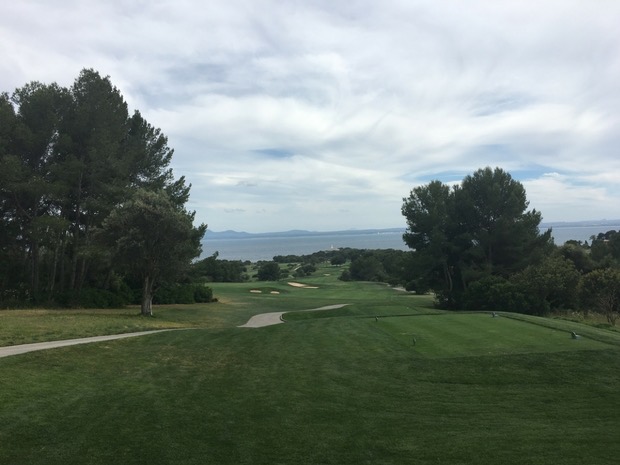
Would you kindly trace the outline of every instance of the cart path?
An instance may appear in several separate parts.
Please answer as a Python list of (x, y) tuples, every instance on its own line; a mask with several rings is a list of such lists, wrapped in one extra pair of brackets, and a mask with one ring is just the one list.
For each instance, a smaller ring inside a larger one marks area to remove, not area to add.
[[(177, 329), (163, 329), (159, 330), (153, 330), (91, 337), (67, 340), (50, 341), (37, 343), (0, 347), (0, 358), (36, 351), (89, 343), (102, 342), (113, 340), (140, 336), (167, 331), (179, 330)], [(259, 314), (250, 318), (246, 324), (238, 326), (242, 328), (258, 328), (283, 323), (282, 314), (291, 312), (273, 312), (269, 313)], [(341, 308), (350, 304), (337, 304), (300, 311), (312, 311), (329, 310)]]
[(100, 342), (112, 340), (146, 335), (166, 331), (170, 331), (173, 329), (162, 329), (160, 330), (154, 330), (120, 334), (99, 336), (76, 339), (44, 342), (28, 344), (0, 347), (0, 358), (35, 351), (88, 343)]
[[(274, 312), (259, 314), (252, 317), (244, 325), (238, 326), (241, 328), (256, 328), (274, 325), (284, 323), (281, 316), (286, 313), (291, 313), (291, 311), (283, 311), (281, 312)], [(310, 311), (331, 310), (341, 308), (351, 304), (338, 304), (334, 305), (330, 305), (322, 307), (304, 310), (299, 311)]]

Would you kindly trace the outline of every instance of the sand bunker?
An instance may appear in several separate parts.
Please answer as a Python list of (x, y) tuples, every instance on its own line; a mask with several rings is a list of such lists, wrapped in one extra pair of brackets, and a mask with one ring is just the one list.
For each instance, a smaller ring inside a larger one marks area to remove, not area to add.
[(293, 282), (288, 282), (287, 284), (294, 287), (298, 288), (311, 289), (318, 289), (318, 287), (314, 286), (310, 286), (305, 284)]
[(262, 291), (261, 290), (253, 289), (249, 291), (252, 293), (262, 293)]

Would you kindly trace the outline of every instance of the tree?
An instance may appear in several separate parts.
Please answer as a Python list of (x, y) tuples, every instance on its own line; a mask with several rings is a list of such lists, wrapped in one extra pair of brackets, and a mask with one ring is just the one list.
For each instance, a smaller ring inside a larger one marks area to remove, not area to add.
[(592, 241), (590, 249), (590, 256), (598, 265), (598, 267), (612, 267), (616, 268), (620, 267), (620, 233), (614, 230), (611, 230), (604, 233), (600, 233), (596, 236), (592, 236)]
[(457, 199), (459, 216), (464, 228), (470, 236), (472, 244), (470, 258), (470, 266), (506, 277), (521, 269), (543, 256), (544, 252), (549, 251), (551, 243), (551, 229), (540, 235), (539, 226), (542, 218), (541, 213), (535, 210), (527, 211), (529, 205), (524, 187), (508, 173), (499, 168), (492, 169), (487, 166), (464, 178)]
[(257, 276), (258, 280), (263, 281), (276, 281), (280, 279), (281, 273), (278, 263), (272, 261), (270, 262), (265, 262), (260, 265), (257, 272)]
[(90, 253), (93, 232), (108, 215), (114, 206), (126, 198), (130, 175), (127, 171), (125, 143), (129, 130), (127, 105), (120, 92), (108, 78), (91, 69), (83, 69), (70, 90), (72, 98), (70, 108), (60, 127), (61, 136), (57, 147), (62, 163), (61, 177), (67, 188), (68, 193), (62, 206), (65, 217), (71, 222), (68, 249), (70, 265), (65, 283), (70, 289), (79, 291), (84, 283), (92, 255)]
[(559, 253), (547, 256), (539, 263), (531, 265), (511, 277), (510, 281), (517, 286), (523, 295), (527, 295), (529, 304), (532, 308), (527, 313), (543, 315), (549, 311), (578, 308), (578, 299), (577, 290), (580, 279), (580, 274), (571, 261), (563, 257)]
[(142, 284), (141, 315), (152, 315), (152, 301), (156, 284), (168, 279), (174, 279), (188, 268), (192, 259), (200, 255), (201, 249), (200, 242), (206, 231), (206, 225), (193, 226), (194, 213), (190, 213), (174, 204), (165, 192), (138, 189), (131, 200), (118, 206), (103, 223), (103, 238), (108, 244), (115, 243), (113, 258), (116, 266), (127, 273), (141, 280)]
[(182, 211), (189, 198), (190, 187), (183, 176), (176, 180), (169, 166), (173, 153), (161, 131), (151, 126), (136, 110), (130, 118), (125, 100), (110, 79), (91, 69), (83, 69), (70, 88), (32, 82), (15, 90), (11, 96), (6, 93), (0, 93), (0, 301), (4, 295), (16, 296), (31, 303), (41, 302), (40, 298), (78, 304), (82, 288), (110, 289), (118, 282), (110, 258), (110, 251), (94, 240), (94, 235), (113, 209), (128, 202), (137, 190), (144, 189), (159, 193), (163, 192), (177, 211)]
[(55, 84), (44, 85), (35, 81), (14, 91), (11, 101), (17, 109), (8, 137), (2, 137), (5, 153), (0, 158), (0, 170), (4, 173), (0, 195), (3, 199), (6, 215), (11, 218), (11, 226), (14, 230), (15, 244), (27, 258), (27, 280), (31, 296), (37, 296), (40, 289), (40, 258), (47, 251), (55, 249), (59, 235), (67, 224), (58, 216), (59, 203), (62, 193), (62, 187), (56, 182), (57, 162), (55, 147), (59, 136), (58, 131), (59, 124), (66, 113), (68, 98), (68, 92)]
[(584, 306), (587, 312), (588, 307), (592, 307), (602, 312), (606, 317), (608, 322), (612, 325), (614, 325), (619, 316), (620, 298), (620, 270), (609, 268), (605, 268), (593, 271), (583, 276), (579, 288), (583, 306)]
[(587, 273), (593, 270), (596, 267), (586, 246), (577, 241), (568, 241), (557, 249), (561, 256), (572, 262), (577, 270), (581, 273)]
[(213, 255), (193, 263), (191, 268), (191, 274), (195, 280), (199, 281), (216, 282), (243, 282), (247, 277), (246, 273), (248, 271), (242, 261), (236, 260), (224, 260), (218, 259), (219, 253), (215, 252)]
[(385, 281), (387, 276), (383, 265), (377, 256), (372, 251), (366, 251), (364, 254), (352, 260), (349, 269), (351, 279), (362, 281)]
[(458, 257), (455, 253), (457, 229), (457, 224), (454, 220), (454, 191), (448, 186), (436, 180), (426, 185), (417, 187), (412, 190), (408, 198), (403, 199), (403, 205), (401, 211), (407, 222), (407, 229), (403, 236), (404, 241), (415, 253), (415, 257), (412, 262), (416, 269), (416, 274), (422, 276), (415, 281), (427, 283), (423, 287), (429, 286), (437, 290), (442, 289), (448, 292), (453, 292), (456, 277)]
[(535, 210), (527, 211), (528, 204), (523, 186), (500, 168), (491, 169), (487, 167), (465, 177), (461, 184), (452, 188), (438, 181), (414, 188), (404, 202), (401, 210), (407, 221), (407, 229), (403, 237), (407, 245), (414, 250), (415, 256), (412, 261), (419, 276), (412, 280), (423, 285), (429, 285), (437, 294), (442, 306), (459, 308), (463, 306), (462, 297), (469, 284), (487, 276), (498, 276), (506, 278), (529, 265), (538, 261), (552, 248), (551, 229), (542, 234), (538, 230), (542, 215)]

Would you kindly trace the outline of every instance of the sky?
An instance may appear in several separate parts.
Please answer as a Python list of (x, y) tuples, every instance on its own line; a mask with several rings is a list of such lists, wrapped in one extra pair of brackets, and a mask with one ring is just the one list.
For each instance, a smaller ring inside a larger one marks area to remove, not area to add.
[(175, 152), (172, 165), (176, 176), (185, 176), (192, 187), (188, 208), (196, 211), (196, 222), (205, 223), (214, 231), (268, 232), (301, 229), (317, 231), (406, 227), (400, 208), (412, 189), (436, 179), (452, 185), (482, 167), (501, 167), (525, 186), (530, 208), (542, 212), (544, 222), (620, 219), (620, 0), (304, 0), (62, 0), (21, 0), (0, 5), (0, 91), (11, 92), (33, 80), (70, 87), (82, 69), (91, 67), (112, 80), (130, 106), (166, 135)]

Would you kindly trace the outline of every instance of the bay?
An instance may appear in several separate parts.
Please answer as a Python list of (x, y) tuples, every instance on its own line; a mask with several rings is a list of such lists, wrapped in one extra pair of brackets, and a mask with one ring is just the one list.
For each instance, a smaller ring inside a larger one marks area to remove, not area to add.
[[(250, 261), (272, 260), (276, 255), (309, 255), (316, 252), (343, 248), (368, 249), (386, 249), (409, 250), (401, 238), (404, 230), (396, 230), (395, 229), (365, 233), (346, 231), (287, 235), (282, 233), (264, 234), (249, 234), (238, 237), (222, 237), (220, 233), (207, 233), (203, 241), (203, 251), (201, 258), (210, 256), (217, 252), (220, 259)], [(591, 236), (611, 230), (620, 230), (620, 220), (616, 223), (592, 224), (547, 224), (541, 226), (542, 232), (551, 226), (555, 244), (561, 245), (569, 240), (590, 241)]]
[[(574, 240), (591, 243), (591, 237), (611, 230), (620, 231), (620, 221), (616, 224), (610, 223), (609, 224), (587, 225), (570, 225), (566, 226), (561, 224), (559, 225), (551, 225), (553, 238), (556, 245), (561, 245), (570, 240)], [(546, 230), (546, 227), (540, 229)]]
[(262, 260), (272, 260), (275, 255), (309, 255), (316, 252), (341, 248), (370, 249), (386, 249), (409, 250), (402, 239), (402, 232), (392, 232), (365, 234), (361, 234), (337, 232), (299, 236), (271, 236), (263, 235), (229, 239), (209, 238), (208, 232), (203, 241), (203, 257), (211, 256), (217, 250), (219, 259), (234, 260), (248, 260), (254, 262)]

